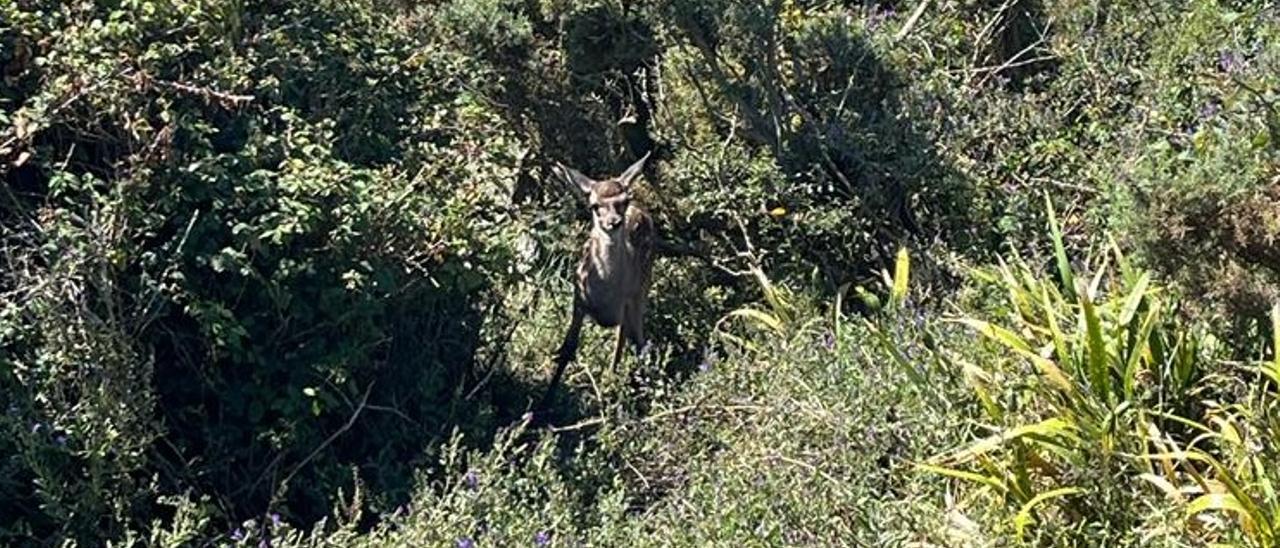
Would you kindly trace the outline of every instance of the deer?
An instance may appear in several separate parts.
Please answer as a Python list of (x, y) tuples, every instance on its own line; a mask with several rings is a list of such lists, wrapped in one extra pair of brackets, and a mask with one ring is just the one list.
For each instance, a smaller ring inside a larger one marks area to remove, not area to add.
[(567, 332), (555, 358), (556, 368), (539, 407), (543, 407), (552, 397), (568, 364), (575, 359), (584, 320), (589, 317), (600, 327), (617, 329), (611, 367), (617, 368), (624, 352), (625, 343), (630, 342), (637, 355), (642, 355), (646, 345), (644, 322), (653, 263), (656, 235), (654, 222), (644, 206), (633, 199), (632, 191), (650, 153), (646, 154), (619, 175), (610, 179), (596, 180), (558, 162), (554, 166), (555, 177), (586, 198), (591, 214), (591, 226), (576, 272), (571, 318)]

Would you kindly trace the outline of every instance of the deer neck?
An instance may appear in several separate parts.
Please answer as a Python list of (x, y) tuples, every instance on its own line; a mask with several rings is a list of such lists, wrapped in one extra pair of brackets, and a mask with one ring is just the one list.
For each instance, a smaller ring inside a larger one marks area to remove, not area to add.
[(625, 230), (618, 230), (611, 234), (603, 231), (593, 229), (591, 237), (592, 243), (590, 247), (589, 258), (595, 271), (602, 280), (610, 280), (616, 278), (620, 273), (625, 263), (626, 251), (625, 236)]

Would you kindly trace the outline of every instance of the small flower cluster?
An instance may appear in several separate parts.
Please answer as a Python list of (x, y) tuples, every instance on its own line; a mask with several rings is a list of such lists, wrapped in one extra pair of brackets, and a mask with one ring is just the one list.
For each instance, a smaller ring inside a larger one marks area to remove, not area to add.
[(882, 25), (886, 21), (892, 18), (896, 15), (895, 9), (891, 6), (875, 6), (866, 20), (866, 27), (868, 31), (873, 31)]
[(703, 358), (698, 367), (701, 372), (705, 373), (711, 371), (719, 361), (719, 356), (712, 348), (708, 347), (703, 350)]
[(268, 516), (270, 528), (259, 528), (257, 520), (246, 520), (241, 526), (236, 528), (229, 533), (229, 537), (234, 543), (239, 544), (252, 539), (253, 531), (258, 531), (262, 535), (256, 544), (257, 548), (271, 548), (272, 544), (270, 538), (273, 533), (283, 527), (284, 522), (280, 514), (276, 512), (271, 512)]
[[(68, 436), (64, 433), (60, 432), (44, 423), (38, 421), (33, 423), (30, 432), (34, 434), (48, 433), (53, 435), (52, 439), (55, 444), (60, 447), (66, 447), (68, 440)], [(9, 410), (11, 415), (16, 414), (16, 407), (11, 405)]]
[[(534, 546), (541, 548), (550, 545), (551, 536), (550, 533), (545, 531), (539, 531), (534, 535), (533, 542)], [(472, 537), (464, 536), (456, 539), (455, 544), (456, 548), (475, 548), (477, 543)]]

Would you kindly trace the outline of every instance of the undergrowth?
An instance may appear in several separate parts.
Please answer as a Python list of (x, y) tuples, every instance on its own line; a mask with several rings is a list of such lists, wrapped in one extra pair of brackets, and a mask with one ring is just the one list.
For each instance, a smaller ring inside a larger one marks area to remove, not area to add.
[[(1196, 0), (1120, 4), (1083, 0), (928, 1), (476, 1), (0, 0), (0, 544), (52, 546), (615, 545), (1277, 545), (1277, 389), (1280, 384), (1280, 10), (1271, 2)], [(611, 332), (589, 326), (554, 405), (537, 409), (567, 317), (587, 210), (549, 176), (557, 161), (600, 176), (650, 154), (638, 195), (655, 216), (662, 240), (647, 321), (651, 350), (607, 368)]]

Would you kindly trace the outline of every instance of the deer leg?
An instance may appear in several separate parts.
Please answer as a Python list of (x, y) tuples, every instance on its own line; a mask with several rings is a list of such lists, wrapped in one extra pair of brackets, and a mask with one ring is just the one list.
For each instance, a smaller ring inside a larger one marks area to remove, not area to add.
[(644, 350), (645, 339), (644, 336), (644, 319), (639, 310), (633, 311), (627, 310), (627, 323), (621, 325), (626, 325), (626, 332), (627, 342), (631, 342), (631, 346), (635, 351), (638, 357)]
[(613, 354), (612, 368), (616, 369), (621, 360), (624, 349), (626, 322), (620, 324), (617, 328), (615, 346)]
[(575, 294), (571, 321), (563, 342), (556, 355), (556, 368), (548, 387), (538, 407), (543, 408), (553, 395), (569, 362), (575, 358), (582, 326), (585, 315), (585, 310)]
[(644, 331), (644, 315), (646, 307), (646, 303), (642, 300), (627, 308), (623, 325), (627, 328), (625, 334), (628, 340), (633, 346), (637, 356), (641, 355), (646, 345), (646, 339)]

